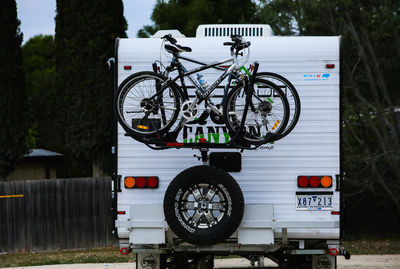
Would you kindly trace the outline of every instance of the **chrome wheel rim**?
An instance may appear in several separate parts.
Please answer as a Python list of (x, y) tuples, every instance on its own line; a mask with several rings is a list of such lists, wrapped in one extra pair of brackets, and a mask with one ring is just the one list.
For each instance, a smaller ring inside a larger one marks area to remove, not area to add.
[(205, 229), (213, 227), (219, 223), (222, 220), (226, 213), (227, 203), (225, 195), (219, 187), (208, 184), (198, 184), (190, 188), (183, 194), (181, 202), (181, 212), (186, 223), (190, 226), (196, 228)]

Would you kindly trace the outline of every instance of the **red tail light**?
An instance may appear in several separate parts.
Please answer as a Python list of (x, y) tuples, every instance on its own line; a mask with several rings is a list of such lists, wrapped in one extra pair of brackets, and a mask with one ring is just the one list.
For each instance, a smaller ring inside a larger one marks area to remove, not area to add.
[(301, 176), (299, 177), (298, 178), (298, 186), (302, 188), (304, 188), (308, 186), (309, 184), (309, 178), (306, 176)]
[(298, 176), (298, 187), (301, 188), (327, 188), (332, 187), (332, 177), (330, 176)]
[(128, 189), (137, 188), (158, 188), (159, 182), (159, 178), (157, 177), (152, 176), (148, 177), (134, 177), (128, 176), (130, 177), (125, 177), (124, 182), (125, 188), (130, 188)]
[(148, 177), (147, 180), (147, 184), (149, 188), (157, 188), (158, 186), (158, 178), (156, 177)]
[(146, 186), (147, 182), (145, 177), (137, 177), (136, 180), (136, 187), (139, 188), (144, 188)]
[(311, 176), (310, 180), (310, 184), (312, 188), (313, 187), (315, 188), (320, 186), (321, 182), (321, 181), (320, 177), (316, 176)]
[(124, 70), (130, 70), (133, 68), (129, 65), (125, 66), (124, 65)]

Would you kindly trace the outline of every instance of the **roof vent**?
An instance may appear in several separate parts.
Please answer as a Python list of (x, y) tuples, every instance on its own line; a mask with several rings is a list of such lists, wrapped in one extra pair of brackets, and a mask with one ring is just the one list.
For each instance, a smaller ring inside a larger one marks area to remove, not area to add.
[(236, 34), (247, 37), (270, 37), (274, 35), (270, 26), (266, 24), (206, 24), (204, 25), (199, 25), (196, 31), (196, 37), (229, 37), (233, 34)]

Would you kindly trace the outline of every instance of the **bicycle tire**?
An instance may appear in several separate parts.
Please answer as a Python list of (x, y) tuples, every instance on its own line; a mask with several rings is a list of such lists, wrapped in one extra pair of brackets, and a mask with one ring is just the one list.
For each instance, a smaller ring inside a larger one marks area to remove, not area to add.
[(275, 84), (283, 90), (288, 100), (290, 110), (290, 114), (289, 121), (284, 131), (278, 136), (281, 138), (289, 134), (296, 126), (300, 116), (301, 109), (301, 105), (300, 98), (296, 89), (293, 84), (284, 77), (278, 74), (270, 72), (259, 72), (255, 77), (270, 81)]
[[(254, 83), (254, 91), (252, 92), (251, 103), (249, 106), (244, 127), (242, 138), (244, 141), (253, 145), (260, 145), (269, 142), (278, 140), (281, 134), (285, 129), (288, 122), (290, 113), (288, 101), (283, 91), (273, 83), (269, 81), (255, 78)], [(232, 137), (236, 135), (240, 126), (242, 117), (237, 116), (243, 113), (246, 99), (246, 95), (243, 83), (239, 83), (228, 94), (224, 107), (223, 113), (225, 123)]]
[[(180, 102), (182, 97), (177, 86), (173, 84), (163, 90), (161, 94), (152, 100), (148, 98), (156, 94), (158, 86), (167, 80), (167, 78), (154, 72), (145, 71), (133, 74), (126, 78), (120, 85), (114, 99), (115, 111), (118, 121), (126, 132), (133, 138), (142, 142), (149, 138), (158, 137), (167, 132), (176, 121), (180, 110)], [(171, 104), (167, 109), (165, 100)], [(172, 113), (167, 112), (172, 110)]]

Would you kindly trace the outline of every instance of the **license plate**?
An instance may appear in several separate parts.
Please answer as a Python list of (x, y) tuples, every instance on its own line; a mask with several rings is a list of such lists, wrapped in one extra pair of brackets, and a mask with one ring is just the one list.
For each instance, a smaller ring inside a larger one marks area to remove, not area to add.
[(296, 195), (296, 210), (333, 210), (333, 192), (297, 192)]

